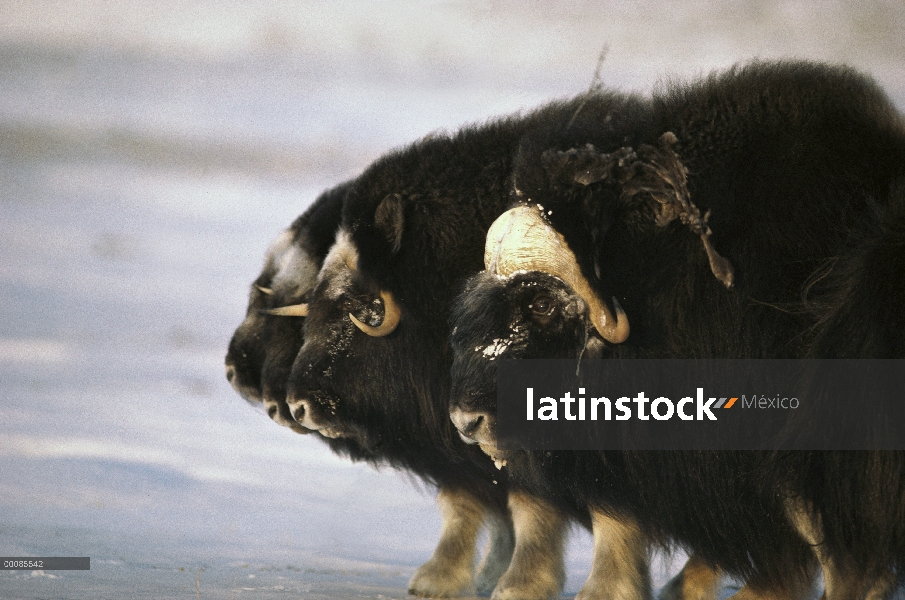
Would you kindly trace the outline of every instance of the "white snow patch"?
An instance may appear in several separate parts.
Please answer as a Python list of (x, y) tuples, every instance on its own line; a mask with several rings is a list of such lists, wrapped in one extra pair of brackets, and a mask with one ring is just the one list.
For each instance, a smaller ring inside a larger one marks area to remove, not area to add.
[[(492, 343), (484, 347), (482, 353), (486, 357), (490, 360), (493, 360), (507, 350), (513, 341), (510, 339), (495, 338)], [(476, 351), (482, 350), (479, 346)]]

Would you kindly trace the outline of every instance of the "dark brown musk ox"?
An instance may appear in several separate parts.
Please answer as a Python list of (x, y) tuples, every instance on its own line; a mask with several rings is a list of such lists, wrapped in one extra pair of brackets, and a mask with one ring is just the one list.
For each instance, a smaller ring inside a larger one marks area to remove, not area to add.
[[(231, 339), (225, 361), (227, 379), (236, 391), (252, 405), (261, 405), (273, 420), (300, 433), (310, 433), (294, 421), (285, 402), (286, 382), (296, 355), (303, 342), (301, 317), (307, 312), (297, 306), (304, 302), (314, 285), (323, 260), (332, 244), (340, 221), (342, 205), (349, 184), (345, 183), (325, 192), (272, 243), (266, 254), (264, 268), (251, 286), (246, 315)], [(287, 311), (286, 306), (297, 307)]]
[[(262, 271), (252, 285), (245, 319), (233, 335), (226, 358), (226, 376), (234, 388), (251, 404), (262, 407), (275, 422), (302, 434), (310, 434), (325, 443), (336, 453), (356, 461), (364, 461), (379, 467), (391, 462), (396, 465), (393, 457), (374, 448), (365, 448), (353, 437), (341, 437), (330, 432), (306, 428), (296, 422), (286, 402), (286, 388), (292, 366), (304, 340), (304, 322), (308, 313), (307, 304), (323, 262), (335, 240), (344, 200), (352, 184), (348, 182), (325, 192), (270, 245)], [(419, 569), (412, 583), (413, 591), (425, 596), (448, 596), (472, 587), (472, 572), (476, 538), (483, 521), (490, 527), (492, 551), (476, 587), (491, 589), (508, 563), (513, 544), (512, 524), (505, 510), (501, 509), (502, 500), (475, 496), (466, 489), (448, 486), (444, 480), (438, 483), (439, 490), (438, 501), (443, 519), (441, 538), (431, 560)]]
[[(394, 466), (413, 473), (449, 492), (446, 506), (476, 503), (496, 521), (511, 514), (516, 547), (492, 544), (476, 582), (477, 592), (493, 592), (493, 598), (550, 599), (558, 594), (564, 582), (563, 545), (568, 522), (564, 513), (538, 498), (508, 486), (506, 478), (478, 448), (462, 442), (449, 418), (449, 369), (453, 358), (448, 343), (451, 300), (466, 278), (480, 270), (487, 227), (510, 205), (511, 174), (519, 141), (529, 130), (589, 125), (585, 120), (614, 111), (624, 136), (645, 131), (650, 102), (634, 96), (602, 93), (550, 105), (527, 115), (501, 119), (448, 134), (437, 134), (380, 158), (353, 182), (347, 193), (340, 230), (307, 301), (303, 345), (296, 358), (289, 382), (287, 405), (299, 425), (339, 439), (348, 439)], [(625, 587), (624, 597), (642, 600), (650, 595), (646, 549), (636, 541), (639, 533), (631, 524), (612, 517), (608, 542), (613, 560), (608, 572), (612, 585)], [(463, 530), (460, 543), (448, 551), (461, 557), (458, 575), (444, 580), (460, 582), (442, 592), (447, 596), (468, 591), (474, 553), (474, 533)], [(435, 576), (423, 566), (409, 585), (413, 594), (440, 595), (422, 581)], [(576, 509), (571, 515), (589, 527), (589, 516)], [(598, 597), (605, 591), (587, 588), (585, 597)]]
[(619, 114), (600, 113), (594, 128), (537, 131), (523, 139), (513, 174), (514, 207), (488, 230), (484, 272), (470, 279), (455, 302), (451, 322), (453, 351), (451, 416), (461, 434), (481, 446), (509, 471), (510, 481), (559, 506), (584, 508), (594, 514), (626, 513), (634, 518), (649, 539), (694, 551), (709, 564), (741, 578), (747, 585), (735, 596), (805, 597), (817, 565), (821, 565), (826, 598), (888, 598), (905, 573), (905, 453), (898, 451), (824, 452), (658, 452), (598, 451), (578, 452), (500, 451), (496, 435), (496, 369), (501, 359), (554, 358), (580, 360), (631, 358), (905, 358), (905, 124), (886, 96), (870, 79), (843, 67), (790, 62), (742, 66), (688, 85), (670, 85), (654, 94), (651, 119), (635, 138), (624, 136), (613, 126)]

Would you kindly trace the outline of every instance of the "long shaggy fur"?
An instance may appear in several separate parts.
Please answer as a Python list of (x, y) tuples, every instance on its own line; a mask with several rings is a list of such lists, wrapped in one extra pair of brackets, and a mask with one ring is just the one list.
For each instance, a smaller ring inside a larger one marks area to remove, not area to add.
[[(571, 127), (529, 131), (519, 149), (514, 174), (514, 198), (538, 206), (575, 252), (583, 272), (603, 300), (616, 295), (632, 326), (627, 342), (609, 347), (590, 329), (557, 317), (541, 327), (525, 308), (540, 288), (559, 303), (568, 292), (541, 278), (529, 288), (530, 273), (504, 282), (486, 275), (472, 280), (459, 300), (452, 320), (454, 353), (454, 408), (494, 413), (493, 365), (473, 350), (525, 323), (528, 330), (500, 358), (788, 358), (821, 357), (893, 358), (902, 356), (905, 252), (902, 185), (905, 180), (905, 128), (901, 117), (873, 82), (849, 69), (801, 63), (750, 64), (687, 86), (667, 86), (640, 111), (587, 104)], [(903, 573), (905, 554), (905, 460), (902, 453), (535, 453), (509, 459), (512, 478), (564, 506), (600, 505), (631, 514), (658, 540), (676, 541), (761, 590), (792, 590), (811, 570), (810, 550), (785, 517), (789, 499), (801, 500), (822, 525), (824, 547), (837, 565), (866, 580), (891, 572)], [(671, 180), (652, 186), (647, 176), (659, 165), (644, 165), (641, 147), (656, 148), (668, 133), (676, 139), (670, 146), (687, 175), (687, 191), (700, 216), (701, 231), (689, 230), (689, 219), (663, 219), (663, 196), (680, 193)], [(712, 250), (732, 265), (731, 286), (717, 273)], [(624, 167), (641, 156), (639, 168)]]

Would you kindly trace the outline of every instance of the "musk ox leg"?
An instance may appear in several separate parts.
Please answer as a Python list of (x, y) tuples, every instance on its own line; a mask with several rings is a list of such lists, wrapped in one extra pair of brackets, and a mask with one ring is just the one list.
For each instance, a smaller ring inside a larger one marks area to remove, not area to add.
[(852, 564), (845, 557), (835, 556), (831, 553), (824, 542), (823, 528), (820, 515), (815, 513), (807, 502), (794, 498), (786, 499), (786, 512), (790, 522), (799, 534), (811, 547), (822, 570), (824, 582), (823, 600), (885, 600), (891, 596), (895, 590), (896, 580), (895, 575), (887, 570), (874, 574), (866, 573)]
[(688, 560), (679, 574), (674, 577), (664, 586), (659, 595), (660, 600), (715, 600), (720, 589), (722, 574), (719, 570), (705, 562), (696, 555), (692, 555)]
[(485, 507), (479, 500), (469, 493), (461, 489), (440, 488), (437, 499), (442, 519), (441, 537), (431, 558), (417, 570), (409, 583), (409, 593), (417, 596), (435, 598), (458, 596), (471, 591), (472, 586), (477, 536), (484, 517)]
[(488, 525), (489, 535), (486, 553), (479, 567), (475, 583), (476, 592), (480, 595), (490, 595), (500, 579), (510, 565), (515, 547), (515, 534), (511, 516), (508, 512), (502, 514), (495, 511), (488, 511), (485, 521)]
[(512, 516), (515, 534), (515, 547), (510, 566), (498, 583), (492, 595), (492, 600), (547, 600), (557, 597), (565, 582), (565, 573), (563, 557), (567, 519), (558, 509), (538, 498), (517, 490), (509, 492), (509, 506)]
[(594, 541), (594, 555), (591, 573), (581, 590), (576, 596), (576, 600), (649, 600), (651, 596), (651, 586), (649, 570), (648, 543), (634, 519), (613, 516), (595, 508), (590, 508)]

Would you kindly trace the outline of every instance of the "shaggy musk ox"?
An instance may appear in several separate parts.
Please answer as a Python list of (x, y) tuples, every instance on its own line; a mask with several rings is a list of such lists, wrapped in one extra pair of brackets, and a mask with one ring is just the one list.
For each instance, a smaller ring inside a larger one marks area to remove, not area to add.
[(630, 514), (650, 539), (687, 548), (748, 583), (741, 596), (801, 597), (811, 580), (817, 559), (823, 571), (827, 598), (885, 598), (905, 573), (905, 460), (903, 452), (505, 452), (495, 447), (495, 375), (498, 358), (903, 358), (905, 354), (905, 132), (902, 118), (872, 81), (845, 68), (797, 63), (747, 65), (690, 85), (668, 87), (655, 94), (643, 119), (625, 121), (617, 111), (581, 110), (592, 126), (530, 131), (520, 147), (513, 177), (513, 194), (519, 205), (499, 219), (488, 232), (484, 273), (472, 277), (455, 303), (452, 318), (452, 418), (461, 432), (505, 464), (511, 481), (562, 507), (584, 507), (593, 514)]
[(286, 311), (285, 306), (295, 306), (307, 299), (325, 257), (334, 240), (348, 183), (325, 192), (273, 242), (267, 253), (262, 271), (251, 287), (246, 316), (232, 337), (225, 361), (227, 379), (238, 393), (251, 403), (263, 405), (268, 415), (276, 422), (300, 433), (311, 433), (294, 422), (285, 401), (286, 385), (292, 364), (303, 341), (301, 320), (304, 310)]
[[(538, 498), (507, 486), (506, 478), (479, 448), (463, 443), (449, 418), (449, 370), (452, 358), (448, 343), (450, 303), (466, 277), (480, 271), (487, 227), (510, 205), (511, 175), (518, 143), (529, 130), (565, 127), (572, 120), (578, 128), (588, 126), (583, 116), (593, 117), (611, 110), (633, 123), (649, 112), (648, 102), (631, 96), (601, 94), (548, 106), (526, 116), (500, 120), (449, 135), (433, 135), (379, 160), (357, 178), (347, 192), (340, 231), (308, 300), (303, 344), (292, 369), (287, 404), (299, 425), (336, 438), (352, 439), (362, 448), (441, 487), (441, 509), (464, 505), (475, 506), (498, 522), (511, 513), (516, 541), (495, 533), (477, 584), (478, 592), (494, 591), (494, 598), (544, 599), (557, 595), (565, 579), (562, 554), (567, 521), (559, 510)], [(625, 585), (642, 598), (649, 594), (646, 555), (634, 526), (609, 518), (613, 564), (609, 570), (612, 586)], [(467, 588), (472, 567), (475, 530), (461, 532), (457, 546), (451, 534), (446, 564), (458, 562), (461, 566), (441, 593), (456, 594)], [(436, 575), (429, 562), (412, 578), (412, 593), (437, 595)], [(572, 515), (588, 526), (589, 516), (576, 509)], [(592, 597), (605, 593), (602, 588), (584, 592)]]
[[(480, 450), (462, 442), (448, 418), (448, 306), (458, 282), (481, 268), (481, 251), (487, 227), (507, 207), (511, 158), (527, 122), (513, 118), (451, 135), (434, 135), (380, 159), (355, 180), (345, 200), (342, 226), (307, 303), (304, 343), (296, 358), (289, 384), (288, 406), (296, 421), (304, 427), (338, 439), (352, 440), (360, 447), (440, 488), (439, 503), (444, 518), (443, 538), (432, 559), (417, 572), (409, 585), (412, 593), (429, 596), (459, 595), (473, 586), (480, 592), (490, 592), (511, 561), (514, 534), (507, 506), (507, 480)], [(476, 537), (483, 519), (491, 525), (490, 547), (476, 580), (472, 584)], [(553, 587), (558, 589), (560, 573), (554, 573)], [(468, 522), (452, 530), (455, 519)]]
[[(325, 192), (270, 246), (262, 272), (251, 287), (249, 303), (245, 319), (232, 338), (226, 358), (226, 376), (233, 386), (249, 403), (262, 404), (273, 421), (304, 434), (311, 434), (325, 442), (337, 454), (378, 466), (389, 464), (411, 468), (415, 474), (439, 485), (440, 491), (438, 498), (443, 518), (443, 532), (432, 560), (423, 566), (413, 582), (413, 589), (420, 594), (431, 596), (450, 595), (470, 586), (475, 539), (483, 520), (490, 525), (493, 551), (477, 587), (491, 589), (508, 562), (513, 542), (512, 526), (499, 498), (478, 497), (449, 478), (435, 476), (436, 470), (419, 469), (414, 463), (400, 464), (395, 455), (374, 447), (364, 448), (355, 437), (340, 437), (329, 431), (319, 431), (301, 426), (294, 418), (286, 402), (286, 392), (290, 371), (304, 340), (304, 321), (308, 313), (307, 304), (325, 257), (333, 244), (340, 221), (342, 205), (351, 186), (350, 182)], [(503, 497), (506, 491), (493, 491)]]

